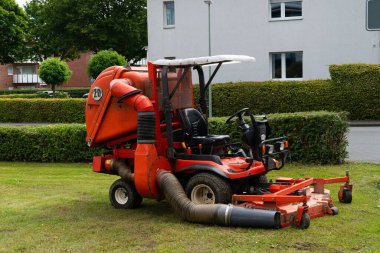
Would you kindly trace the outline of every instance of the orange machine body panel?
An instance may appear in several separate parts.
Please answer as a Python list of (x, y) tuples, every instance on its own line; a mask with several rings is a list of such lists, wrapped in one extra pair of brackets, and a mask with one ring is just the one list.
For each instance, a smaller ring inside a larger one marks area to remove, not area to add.
[[(142, 94), (149, 98), (154, 103), (154, 94), (155, 90), (159, 101), (162, 101), (162, 93), (160, 73), (156, 73), (157, 87), (153, 87), (153, 81), (149, 79), (148, 68), (144, 67), (133, 67), (129, 69), (121, 67), (110, 67), (100, 74), (92, 86), (87, 99), (86, 110), (86, 122), (87, 136), (86, 140), (91, 147), (96, 146), (119, 139), (127, 140), (136, 138), (137, 130), (137, 113), (136, 108), (121, 102), (118, 97), (112, 96), (110, 85), (113, 79), (127, 79), (132, 86), (142, 91)], [(193, 107), (192, 86), (191, 73), (188, 73), (172, 100), (173, 111), (180, 108)], [(169, 89), (172, 90), (176, 84), (179, 73), (169, 73)], [(157, 112), (162, 110), (162, 105), (160, 103), (155, 105)]]
[(121, 78), (132, 80), (131, 84), (138, 89), (151, 95), (152, 89), (149, 81), (147, 69), (131, 70), (115, 67), (111, 67), (111, 69), (104, 72), (98, 77), (92, 87), (87, 100), (86, 109), (86, 114), (87, 142), (89, 142), (90, 146), (94, 146), (123, 137), (128, 137), (135, 138), (137, 131), (137, 111), (132, 106), (119, 102), (117, 97), (112, 97), (110, 88), (110, 84), (113, 79)]
[[(99, 146), (105, 144), (113, 149), (113, 154), (106, 159), (132, 159), (136, 189), (142, 197), (159, 198), (160, 194), (156, 182), (156, 176), (158, 169), (172, 171), (172, 168), (166, 156), (167, 141), (165, 124), (162, 114), (163, 109), (162, 72), (152, 65), (148, 67), (135, 68), (111, 67), (102, 72), (95, 81), (90, 90), (86, 106), (86, 117), (87, 141), (89, 146)], [(149, 144), (137, 143), (138, 111), (154, 111), (156, 119), (155, 123), (156, 135), (155, 144)], [(193, 107), (193, 88), (190, 70), (182, 80), (171, 100), (173, 115), (175, 115), (177, 109)], [(168, 72), (168, 79), (169, 93), (174, 90), (183, 70), (179, 68), (179, 72)], [(98, 157), (93, 171), (108, 173), (103, 164), (105, 157)], [(118, 151), (125, 149), (124, 142), (132, 144), (127, 156)], [(179, 125), (177, 118), (173, 125)], [(133, 158), (126, 157), (133, 153)]]
[(154, 144), (138, 144), (135, 153), (135, 168), (136, 168), (134, 173), (135, 177), (135, 183), (136, 189), (141, 196), (151, 198), (159, 198), (160, 195), (156, 180), (156, 176), (159, 169), (164, 170), (171, 171), (171, 167), (166, 157), (158, 156), (156, 148)]

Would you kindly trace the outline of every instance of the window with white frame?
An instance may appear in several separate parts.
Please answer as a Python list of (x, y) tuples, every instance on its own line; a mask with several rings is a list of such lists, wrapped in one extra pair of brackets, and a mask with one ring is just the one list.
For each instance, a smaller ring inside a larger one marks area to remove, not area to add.
[(272, 76), (271, 74), (272, 79), (298, 79), (303, 78), (303, 51), (297, 52), (290, 52), (272, 53), (270, 54), (271, 62), (271, 68)]
[(303, 14), (302, 13), (302, 1), (288, 0), (269, 0), (270, 2), (270, 19), (273, 20), (284, 20), (301, 19)]
[(163, 2), (164, 16), (164, 27), (167, 28), (171, 28), (175, 26), (175, 8), (174, 1), (165, 1)]
[(35, 66), (17, 66), (16, 69), (16, 74), (23, 74), (21, 75), (30, 74), (34, 74), (36, 73), (35, 68)]
[(7, 74), (9, 75), (13, 75), (13, 70), (14, 72), (13, 67), (12, 65), (11, 65), (7, 67)]

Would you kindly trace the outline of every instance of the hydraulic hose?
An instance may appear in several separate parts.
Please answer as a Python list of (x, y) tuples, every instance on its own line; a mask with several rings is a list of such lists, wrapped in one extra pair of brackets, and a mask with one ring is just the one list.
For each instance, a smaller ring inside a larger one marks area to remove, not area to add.
[(187, 196), (183, 188), (176, 177), (171, 173), (167, 171), (159, 170), (157, 176), (157, 182), (166, 199), (174, 209), (184, 220), (197, 223), (213, 224), (227, 226), (251, 227), (274, 228), (280, 228), (280, 213), (275, 211), (271, 211), (256, 209), (251, 209), (229, 205), (222, 204), (198, 205), (192, 202)]

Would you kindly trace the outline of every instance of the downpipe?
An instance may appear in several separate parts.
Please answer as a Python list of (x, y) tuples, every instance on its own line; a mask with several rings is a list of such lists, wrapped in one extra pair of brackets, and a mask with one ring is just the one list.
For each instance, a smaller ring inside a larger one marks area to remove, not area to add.
[(270, 228), (280, 228), (280, 213), (276, 211), (271, 211), (256, 209), (251, 209), (229, 205), (222, 204), (198, 205), (192, 202), (187, 196), (182, 186), (174, 175), (167, 171), (159, 170), (157, 176), (157, 182), (160, 189), (164, 193), (165, 198), (177, 213), (185, 220), (191, 222), (207, 224), (212, 224), (226, 226), (247, 227)]

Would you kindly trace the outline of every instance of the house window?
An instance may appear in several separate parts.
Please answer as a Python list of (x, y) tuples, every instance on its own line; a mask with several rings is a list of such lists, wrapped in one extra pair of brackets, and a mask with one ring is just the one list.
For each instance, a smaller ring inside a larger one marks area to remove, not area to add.
[(286, 0), (270, 0), (270, 14), (271, 20), (284, 20), (301, 19), (302, 17), (302, 1)]
[(13, 75), (13, 66), (8, 66), (7, 69), (7, 74), (9, 75)]
[(277, 18), (281, 18), (281, 3), (271, 3), (271, 17), (272, 19)]
[(16, 74), (23, 74), (21, 75), (30, 74), (35, 74), (35, 67), (33, 66), (19, 66), (17, 67), (16, 68)]
[(271, 59), (271, 68), (272, 76), (271, 74), (272, 79), (298, 79), (303, 78), (303, 52), (286, 52), (282, 53), (270, 53)]
[(170, 28), (175, 26), (175, 10), (174, 1), (166, 1), (162, 4), (164, 4), (164, 27), (166, 28)]

